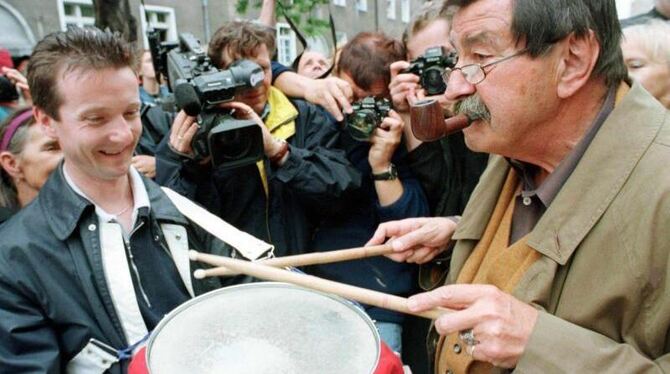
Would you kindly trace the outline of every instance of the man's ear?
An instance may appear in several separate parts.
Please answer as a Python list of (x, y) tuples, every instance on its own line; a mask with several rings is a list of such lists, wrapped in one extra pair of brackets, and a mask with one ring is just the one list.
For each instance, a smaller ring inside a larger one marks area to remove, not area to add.
[(58, 138), (56, 133), (55, 124), (56, 121), (42, 109), (38, 107), (33, 107), (33, 114), (37, 124), (41, 126), (45, 134), (51, 138), (56, 139)]
[(0, 152), (0, 167), (6, 171), (13, 179), (19, 179), (23, 177), (23, 173), (19, 165), (20, 163), (16, 156), (8, 151)]
[(561, 53), (559, 65), (557, 92), (558, 96), (562, 98), (566, 98), (571, 96), (586, 84), (590, 78), (600, 54), (600, 46), (592, 29), (586, 35), (579, 37), (572, 34), (564, 40), (564, 47)]

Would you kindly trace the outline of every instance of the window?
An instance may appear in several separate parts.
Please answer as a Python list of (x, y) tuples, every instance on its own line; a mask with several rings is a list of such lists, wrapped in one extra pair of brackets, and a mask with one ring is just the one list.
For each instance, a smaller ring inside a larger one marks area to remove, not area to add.
[(357, 9), (358, 11), (367, 12), (367, 0), (357, 0)]
[(410, 0), (401, 0), (401, 18), (402, 22), (407, 23), (410, 21)]
[(73, 27), (82, 27), (93, 26), (95, 22), (95, 15), (92, 0), (59, 0), (59, 7), (58, 7), (61, 29), (64, 31)]
[(332, 0), (333, 5), (344, 7), (346, 7), (346, 0)]
[(146, 35), (146, 30), (150, 27), (159, 32), (161, 42), (162, 41), (176, 41), (178, 38), (175, 13), (173, 8), (161, 6), (147, 5), (144, 7), (140, 4), (140, 18), (145, 49), (149, 47)]
[(387, 18), (392, 20), (396, 19), (396, 4), (395, 0), (387, 0)]
[(337, 47), (341, 47), (345, 45), (348, 41), (348, 37), (346, 32), (344, 32), (336, 31), (336, 45)]
[(296, 36), (287, 23), (276, 23), (276, 34), (278, 58), (278, 61), (284, 65), (289, 66), (297, 56), (296, 47)]

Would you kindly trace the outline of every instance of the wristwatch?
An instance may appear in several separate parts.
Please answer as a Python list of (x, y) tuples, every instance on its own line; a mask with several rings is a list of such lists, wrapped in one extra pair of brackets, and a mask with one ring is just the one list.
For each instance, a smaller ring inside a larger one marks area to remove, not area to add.
[(390, 180), (396, 180), (398, 177), (398, 175), (396, 167), (393, 163), (390, 163), (388, 169), (384, 172), (371, 175), (373, 176), (373, 180), (377, 181)]

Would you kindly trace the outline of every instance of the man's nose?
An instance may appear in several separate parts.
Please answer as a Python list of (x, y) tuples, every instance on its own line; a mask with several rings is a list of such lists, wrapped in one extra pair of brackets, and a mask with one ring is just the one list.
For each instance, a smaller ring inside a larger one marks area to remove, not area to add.
[(463, 74), (460, 70), (455, 70), (450, 74), (449, 79), (447, 83), (447, 88), (444, 94), (446, 99), (452, 102), (456, 102), (466, 97), (470, 96), (476, 92), (476, 88), (474, 84), (468, 82)]
[(124, 143), (132, 141), (134, 137), (132, 129), (133, 123), (127, 120), (121, 115), (114, 123), (113, 131), (110, 135), (111, 140), (117, 142)]

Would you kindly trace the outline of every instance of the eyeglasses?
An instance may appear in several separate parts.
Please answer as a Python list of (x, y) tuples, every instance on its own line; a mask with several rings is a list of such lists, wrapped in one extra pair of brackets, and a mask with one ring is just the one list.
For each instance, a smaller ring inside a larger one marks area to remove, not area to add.
[(525, 48), (511, 55), (502, 58), (498, 60), (485, 65), (475, 64), (470, 64), (451, 69), (447, 67), (442, 74), (443, 81), (447, 84), (451, 75), (454, 71), (460, 71), (466, 81), (473, 85), (480, 83), (486, 78), (487, 74), (485, 68), (493, 66), (497, 64), (521, 55), (526, 53), (527, 49)]

